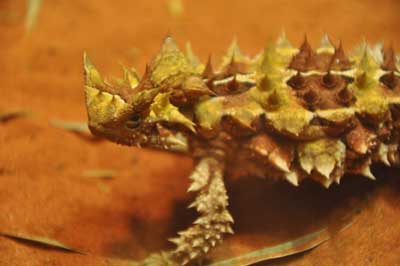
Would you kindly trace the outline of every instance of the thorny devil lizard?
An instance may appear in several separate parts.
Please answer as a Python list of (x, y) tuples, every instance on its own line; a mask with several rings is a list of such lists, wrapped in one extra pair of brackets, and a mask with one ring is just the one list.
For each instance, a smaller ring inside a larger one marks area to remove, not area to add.
[(400, 137), (400, 86), (399, 59), (392, 48), (368, 45), (364, 42), (350, 55), (345, 53), (341, 43), (334, 48), (326, 34), (322, 39), (320, 47), (314, 52), (306, 38), (299, 49), (293, 48), (283, 34), (276, 43), (269, 42), (263, 52), (252, 58), (243, 55), (234, 41), (218, 69), (213, 68), (210, 57), (206, 65), (201, 64), (189, 49), (186, 55), (181, 52), (170, 36), (166, 38), (159, 53), (147, 67), (141, 80), (135, 70), (124, 68), (124, 77), (111, 84), (103, 79), (88, 58), (84, 54), (85, 86), (86, 102), (91, 133), (120, 144), (161, 149), (191, 155), (196, 164), (188, 191), (198, 193), (191, 206), (197, 210), (200, 217), (187, 229), (171, 240), (177, 246), (174, 250), (151, 256), (142, 265), (183, 265), (202, 259), (215, 246), (220, 243), (224, 234), (232, 234), (233, 219), (228, 211), (228, 197), (224, 183), (224, 176), (258, 176), (274, 180), (286, 180), (296, 186), (306, 178), (314, 179), (327, 188), (333, 183), (339, 184), (344, 174), (357, 174), (375, 179), (369, 168), (371, 164), (381, 162), (392, 167), (400, 165), (399, 141)]

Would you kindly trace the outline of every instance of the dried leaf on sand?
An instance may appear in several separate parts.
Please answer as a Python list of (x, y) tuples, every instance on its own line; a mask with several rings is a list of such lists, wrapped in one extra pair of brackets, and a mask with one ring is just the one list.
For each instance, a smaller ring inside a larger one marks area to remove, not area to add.
[(84, 255), (85, 253), (74, 248), (67, 246), (64, 244), (56, 240), (44, 237), (31, 236), (25, 235), (16, 234), (0, 232), (0, 236), (17, 241), (18, 242), (29, 245), (44, 248), (54, 249), (66, 252), (78, 253)]

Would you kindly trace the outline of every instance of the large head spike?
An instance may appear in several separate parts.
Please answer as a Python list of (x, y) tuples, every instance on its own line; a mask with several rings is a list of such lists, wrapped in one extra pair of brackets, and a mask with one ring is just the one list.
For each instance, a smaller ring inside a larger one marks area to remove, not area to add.
[(162, 85), (166, 83), (170, 86), (180, 82), (183, 78), (189, 75), (196, 73), (195, 69), (189, 62), (185, 55), (181, 52), (174, 40), (169, 36), (167, 36), (164, 41), (159, 53), (152, 62), (150, 66), (150, 71), (151, 73), (150, 78), (154, 85), (158, 86)]
[(106, 91), (106, 85), (98, 71), (91, 62), (85, 52), (83, 58), (84, 63), (85, 83), (85, 90), (86, 102), (88, 114), (89, 122), (89, 126), (91, 129), (101, 127), (105, 123), (112, 121), (116, 119), (124, 113), (128, 112), (130, 108), (129, 104), (119, 96)]
[(84, 52), (83, 59), (84, 69), (85, 81), (85, 85), (88, 86), (96, 88), (103, 89), (105, 88), (105, 84), (103, 79), (98, 71), (94, 66), (88, 57), (86, 53), (87, 52)]

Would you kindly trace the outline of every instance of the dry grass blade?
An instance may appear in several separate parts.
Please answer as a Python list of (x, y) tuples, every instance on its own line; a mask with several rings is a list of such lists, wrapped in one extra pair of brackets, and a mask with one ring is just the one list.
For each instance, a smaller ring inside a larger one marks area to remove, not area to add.
[(337, 233), (349, 227), (353, 223), (352, 219), (354, 212), (340, 219), (336, 223), (317, 231), (305, 235), (300, 237), (275, 246), (263, 248), (257, 250), (243, 255), (220, 261), (209, 264), (208, 266), (248, 266), (259, 262), (286, 257), (311, 250), (322, 244), (330, 239), (334, 233)]
[(83, 172), (83, 176), (87, 177), (96, 178), (100, 178), (109, 179), (114, 177), (118, 175), (118, 172), (112, 169), (90, 169)]
[(320, 245), (326, 241), (330, 239), (330, 234), (326, 228), (321, 230), (311, 233), (297, 239), (292, 240), (275, 246), (263, 248), (253, 252), (240, 256), (213, 263), (208, 266), (245, 266), (250, 265), (255, 263), (272, 259), (280, 258), (304, 252), (312, 249)]
[(26, 31), (29, 32), (32, 30), (37, 20), (38, 15), (42, 2), (42, 0), (28, 0), (27, 3), (27, 12), (25, 25), (26, 27)]
[(50, 124), (56, 127), (68, 130), (69, 131), (77, 132), (82, 133), (90, 133), (87, 123), (83, 122), (70, 122), (54, 119), (52, 120), (50, 120)]
[(90, 131), (86, 122), (75, 122), (52, 119), (54, 120), (50, 120), (50, 124), (58, 128), (64, 129), (71, 132), (75, 134), (79, 137), (87, 141), (96, 142), (100, 141), (103, 139), (90, 134)]
[(0, 110), (0, 122), (7, 122), (14, 119), (25, 116), (29, 115), (31, 112), (27, 110), (22, 110), (22, 109), (20, 110), (4, 111)]
[(37, 247), (51, 249), (60, 250), (60, 251), (76, 253), (80, 254), (85, 255), (85, 253), (76, 249), (67, 246), (60, 242), (59, 241), (43, 237), (38, 237), (22, 235), (18, 235), (9, 233), (0, 233), (0, 236), (11, 239), (20, 243)]

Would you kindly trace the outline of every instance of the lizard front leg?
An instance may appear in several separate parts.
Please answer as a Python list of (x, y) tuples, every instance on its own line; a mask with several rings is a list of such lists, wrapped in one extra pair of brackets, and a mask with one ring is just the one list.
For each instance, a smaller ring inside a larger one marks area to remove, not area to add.
[(227, 210), (228, 202), (228, 198), (223, 178), (224, 168), (224, 164), (213, 158), (203, 158), (198, 163), (194, 171), (191, 176), (192, 184), (187, 191), (199, 192), (196, 198), (190, 206), (196, 209), (200, 215), (198, 219), (194, 221), (193, 225), (184, 231), (179, 232), (179, 237), (170, 240), (178, 246), (173, 252), (174, 259), (184, 265), (191, 261), (201, 259), (212, 248), (218, 243), (222, 241), (222, 236), (227, 233), (233, 233), (231, 226), (233, 219)]
[(178, 237), (169, 240), (177, 245), (174, 250), (160, 254), (151, 256), (145, 260), (144, 265), (158, 265), (162, 266), (177, 265), (181, 266), (197, 260), (201, 260), (211, 249), (221, 242), (224, 234), (229, 233), (233, 233), (231, 226), (233, 219), (227, 210), (228, 202), (228, 198), (223, 178), (224, 168), (224, 164), (216, 159), (207, 156), (199, 161), (190, 177), (192, 181), (188, 191), (198, 193), (194, 201), (189, 207), (195, 208), (200, 215), (189, 228), (178, 233)]

